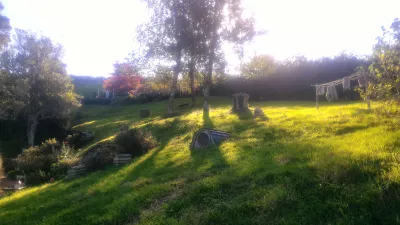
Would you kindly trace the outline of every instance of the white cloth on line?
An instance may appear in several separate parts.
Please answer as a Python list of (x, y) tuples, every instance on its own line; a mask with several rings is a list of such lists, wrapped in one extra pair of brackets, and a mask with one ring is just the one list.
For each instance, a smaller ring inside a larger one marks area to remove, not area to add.
[(317, 94), (320, 95), (324, 95), (325, 93), (325, 87), (321, 85), (319, 86), (317, 86)]
[(349, 77), (344, 77), (343, 80), (343, 89), (344, 91), (352, 89), (351, 88), (350, 81)]
[(333, 101), (338, 100), (338, 96), (335, 85), (332, 85), (332, 84), (328, 86), (327, 89), (326, 93), (326, 97), (329, 102)]

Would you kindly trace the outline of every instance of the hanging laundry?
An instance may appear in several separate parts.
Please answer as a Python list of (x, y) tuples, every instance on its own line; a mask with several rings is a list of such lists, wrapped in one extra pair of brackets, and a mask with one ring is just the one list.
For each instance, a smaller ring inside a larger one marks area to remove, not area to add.
[(333, 85), (329, 85), (327, 88), (326, 95), (326, 97), (329, 102), (333, 101), (338, 100), (338, 95), (336, 89), (337, 88)]
[(320, 95), (324, 95), (325, 93), (325, 87), (321, 85), (319, 86), (317, 86), (317, 94)]
[(351, 89), (350, 81), (349, 77), (344, 77), (343, 80), (343, 90), (346, 91)]
[(360, 87), (364, 87), (365, 85), (365, 80), (364, 76), (360, 76), (358, 79), (358, 82)]

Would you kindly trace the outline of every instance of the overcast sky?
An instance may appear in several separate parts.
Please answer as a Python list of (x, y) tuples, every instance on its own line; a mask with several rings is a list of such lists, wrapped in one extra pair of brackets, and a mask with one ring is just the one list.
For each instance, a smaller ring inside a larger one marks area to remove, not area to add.
[[(312, 58), (336, 55), (343, 51), (361, 55), (370, 53), (376, 37), (381, 33), (380, 26), (389, 26), (395, 17), (400, 17), (400, 0), (245, 0), (246, 14), (252, 14), (256, 19), (257, 29), (268, 30), (268, 34), (257, 38), (245, 48), (247, 57), (257, 54), (270, 54), (279, 60), (300, 54)], [(135, 28), (147, 18), (146, 8), (139, 0), (2, 0), (5, 9), (4, 14), (10, 18), (13, 27), (35, 31), (51, 37), (55, 41), (63, 45), (65, 49), (65, 61), (69, 73), (78, 75), (107, 76), (113, 69), (112, 64), (116, 61), (121, 61), (135, 48)], [(237, 58), (226, 48), (227, 57), (230, 67), (234, 67), (238, 62)]]

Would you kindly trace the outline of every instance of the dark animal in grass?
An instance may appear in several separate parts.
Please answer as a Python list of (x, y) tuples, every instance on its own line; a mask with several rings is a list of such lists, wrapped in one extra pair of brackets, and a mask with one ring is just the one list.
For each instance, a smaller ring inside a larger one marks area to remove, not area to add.
[(188, 107), (189, 105), (189, 103), (186, 103), (178, 105), (180, 107)]

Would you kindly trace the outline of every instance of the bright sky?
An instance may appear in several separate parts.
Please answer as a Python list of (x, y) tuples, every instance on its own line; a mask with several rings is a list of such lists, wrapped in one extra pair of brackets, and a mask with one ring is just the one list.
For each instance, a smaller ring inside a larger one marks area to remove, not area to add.
[[(245, 0), (245, 6), (248, 12), (255, 16), (257, 29), (269, 30), (267, 35), (258, 37), (245, 48), (247, 57), (257, 54), (270, 54), (279, 60), (301, 54), (311, 58), (336, 55), (341, 52), (345, 51), (361, 55), (370, 53), (376, 37), (381, 33), (380, 27), (390, 25), (394, 18), (399, 17), (400, 0), (395, 0)], [(113, 69), (112, 64), (116, 61), (122, 61), (135, 47), (135, 27), (146, 19), (146, 10), (140, 0), (115, 0), (111, 1), (99, 0), (2, 0), (5, 7), (4, 14), (10, 18), (13, 27), (35, 31), (50, 37), (57, 42), (63, 45), (65, 49), (65, 61), (69, 73), (78, 75), (107, 76)], [(239, 62), (227, 48), (227, 58), (231, 68), (236, 66)]]

